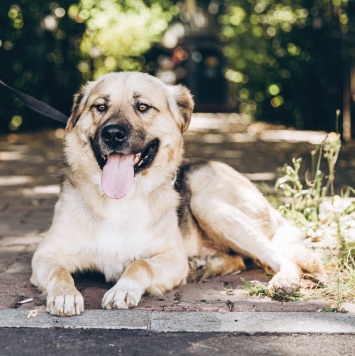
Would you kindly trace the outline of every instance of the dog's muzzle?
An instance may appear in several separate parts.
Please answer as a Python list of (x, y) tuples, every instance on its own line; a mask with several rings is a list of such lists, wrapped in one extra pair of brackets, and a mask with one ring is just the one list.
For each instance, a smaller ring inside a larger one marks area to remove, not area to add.
[(101, 183), (103, 191), (109, 198), (116, 199), (122, 199), (128, 192), (133, 182), (135, 175), (149, 167), (152, 163), (158, 151), (160, 142), (157, 138), (147, 142), (145, 137), (141, 138), (137, 132), (128, 130), (125, 126), (116, 124), (110, 124), (100, 129), (92, 140), (91, 138), (91, 145), (97, 161), (102, 170)]

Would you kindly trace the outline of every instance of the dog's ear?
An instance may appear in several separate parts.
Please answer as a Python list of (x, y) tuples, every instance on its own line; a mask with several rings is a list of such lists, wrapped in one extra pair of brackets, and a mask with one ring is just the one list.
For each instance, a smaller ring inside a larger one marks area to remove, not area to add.
[(87, 84), (81, 87), (78, 93), (74, 95), (73, 105), (72, 107), (71, 114), (67, 123), (66, 127), (66, 131), (68, 132), (72, 130), (75, 126), (81, 115), (85, 107), (84, 102), (87, 100), (83, 98), (85, 98), (91, 85), (94, 82), (88, 82)]
[(190, 123), (194, 105), (193, 97), (188, 89), (182, 85), (177, 85), (170, 87), (171, 92), (172, 90), (174, 100), (177, 106), (178, 112), (177, 114), (178, 124), (181, 129), (181, 132), (184, 133), (188, 128)]
[(83, 108), (82, 101), (84, 97), (84, 93), (80, 91), (76, 94), (75, 94), (72, 108), (70, 116), (66, 126), (66, 131), (68, 132), (72, 130), (77, 122), (83, 110)]

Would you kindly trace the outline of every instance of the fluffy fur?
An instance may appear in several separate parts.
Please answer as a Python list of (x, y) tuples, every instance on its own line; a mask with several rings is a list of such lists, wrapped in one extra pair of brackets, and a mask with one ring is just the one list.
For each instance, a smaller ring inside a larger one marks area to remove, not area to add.
[[(71, 116), (66, 128), (65, 147), (66, 169), (60, 196), (56, 206), (52, 225), (33, 257), (31, 282), (47, 294), (47, 309), (51, 314), (65, 316), (78, 315), (84, 311), (84, 302), (80, 293), (75, 287), (71, 274), (78, 271), (95, 270), (103, 273), (107, 280), (117, 282), (103, 297), (102, 306), (107, 309), (124, 309), (137, 306), (143, 293), (160, 294), (186, 281), (190, 264), (190, 278), (195, 280), (245, 269), (242, 257), (249, 257), (276, 272), (270, 283), (274, 289), (291, 294), (298, 288), (301, 270), (319, 274), (322, 270), (319, 259), (302, 245), (300, 231), (282, 218), (247, 179), (225, 164), (214, 162), (183, 162), (183, 132), (188, 128), (193, 108), (193, 100), (188, 90), (181, 86), (167, 86), (155, 78), (142, 73), (110, 73), (84, 86), (75, 97)], [(108, 154), (144, 156), (148, 152), (144, 169), (137, 166), (133, 184), (124, 198), (117, 200), (107, 198), (101, 187), (102, 167)], [(108, 148), (103, 139), (103, 130), (109, 125), (118, 125), (127, 131), (127, 138), (113, 148)]]

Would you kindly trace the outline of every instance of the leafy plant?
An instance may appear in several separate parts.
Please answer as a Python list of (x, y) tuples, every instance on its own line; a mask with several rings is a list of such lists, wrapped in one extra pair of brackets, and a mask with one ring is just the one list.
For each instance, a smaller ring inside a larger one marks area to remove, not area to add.
[[(314, 242), (320, 241), (325, 235), (334, 237), (336, 244), (327, 248), (329, 257), (325, 264), (327, 270), (328, 280), (324, 288), (313, 291), (312, 296), (318, 295), (334, 301), (332, 307), (337, 311), (341, 311), (343, 302), (355, 299), (355, 244), (348, 236), (351, 227), (355, 228), (355, 201), (350, 201), (350, 195), (355, 193), (354, 189), (350, 187), (336, 196), (334, 187), (336, 162), (341, 148), (341, 139), (340, 134), (334, 132), (327, 135), (324, 140), (312, 153), (312, 165), (311, 174), (307, 173), (304, 181), (300, 179), (301, 158), (291, 160), (293, 166), (285, 165), (279, 172), (280, 176), (275, 185), (278, 195), (278, 208), (282, 215), (303, 229), (308, 237)], [(322, 159), (326, 161), (327, 173), (322, 172), (320, 168)]]
[[(243, 113), (254, 115), (258, 118), (310, 129), (331, 129), (333, 125), (333, 111), (342, 104), (341, 95), (336, 94), (325, 100), (326, 88), (331, 83), (337, 82), (338, 73), (341, 72), (343, 55), (331, 56), (331, 53), (344, 53), (339, 46), (351, 40), (354, 30), (351, 25), (351, 21), (342, 22), (345, 17), (350, 19), (351, 8), (350, 1), (325, 0), (313, 1), (298, 0), (294, 1), (225, 0), (225, 13), (219, 19), (221, 30), (218, 36), (224, 45), (223, 52), (227, 59), (226, 77), (233, 91), (232, 98), (239, 101), (239, 110)], [(328, 74), (326, 83), (322, 77), (322, 68), (328, 68), (331, 66), (335, 72)], [(333, 33), (342, 33), (342, 41), (334, 40)], [(320, 95), (324, 100), (317, 100), (316, 95)], [(298, 95), (301, 87), (302, 95)]]
[[(320, 221), (319, 216), (320, 205), (324, 202), (327, 201), (334, 205), (335, 200), (339, 198), (334, 194), (335, 167), (341, 146), (341, 139), (340, 134), (334, 132), (327, 135), (323, 141), (316, 149), (311, 152), (312, 160), (312, 166), (310, 175), (307, 171), (306, 177), (303, 183), (300, 177), (300, 171), (302, 158), (293, 158), (292, 162), (293, 166), (286, 165), (278, 171), (280, 176), (275, 185), (276, 190), (279, 194), (279, 201), (281, 202), (278, 208), (284, 217), (294, 222), (299, 226), (305, 229), (308, 234), (310, 228), (315, 231), (319, 228)], [(327, 160), (328, 174), (323, 173), (320, 168), (322, 158)], [(348, 197), (353, 190), (350, 186), (345, 193), (342, 193), (342, 197)], [(351, 211), (344, 210), (343, 214), (347, 214)]]

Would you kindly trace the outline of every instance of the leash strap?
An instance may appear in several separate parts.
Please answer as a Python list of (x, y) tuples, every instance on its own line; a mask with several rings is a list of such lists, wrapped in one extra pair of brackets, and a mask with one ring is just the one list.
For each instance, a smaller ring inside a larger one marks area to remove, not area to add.
[(25, 105), (36, 112), (41, 114), (47, 117), (63, 123), (67, 123), (68, 117), (59, 111), (55, 109), (49, 105), (29, 95), (15, 89), (9, 86), (0, 80), (0, 84), (8, 89), (14, 94), (22, 101), (23, 101)]

